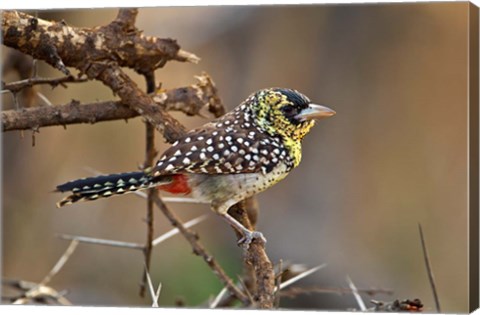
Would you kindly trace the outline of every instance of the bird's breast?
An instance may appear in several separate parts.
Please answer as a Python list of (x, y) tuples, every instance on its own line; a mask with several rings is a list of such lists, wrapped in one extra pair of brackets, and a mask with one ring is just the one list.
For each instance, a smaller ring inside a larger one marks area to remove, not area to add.
[(210, 175), (198, 174), (193, 174), (189, 175), (189, 184), (192, 189), (192, 194), (195, 199), (206, 201), (220, 200), (222, 201), (231, 199), (240, 200), (252, 196), (265, 190), (285, 178), (288, 173), (288, 169), (287, 165), (281, 163), (266, 174), (260, 173), (221, 174)]

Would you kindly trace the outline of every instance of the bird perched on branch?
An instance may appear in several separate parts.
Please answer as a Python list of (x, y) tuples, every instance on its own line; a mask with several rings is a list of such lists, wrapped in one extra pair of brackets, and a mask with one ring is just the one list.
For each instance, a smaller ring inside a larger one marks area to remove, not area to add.
[(299, 165), (301, 158), (301, 141), (314, 125), (316, 119), (333, 116), (335, 112), (327, 107), (313, 104), (306, 96), (294, 90), (281, 88), (262, 89), (251, 95), (232, 111), (217, 119), (187, 133), (164, 152), (154, 167), (141, 171), (107, 175), (76, 180), (57, 186), (57, 191), (72, 193), (56, 204), (60, 207), (83, 200), (93, 200), (132, 192), (153, 187), (174, 194), (189, 194), (197, 200), (210, 203), (213, 211), (220, 215), (233, 227), (243, 235), (241, 242), (248, 244), (255, 238), (264, 239), (260, 232), (249, 230), (226, 212), (231, 206), (270, 187), (286, 177), (293, 168)]

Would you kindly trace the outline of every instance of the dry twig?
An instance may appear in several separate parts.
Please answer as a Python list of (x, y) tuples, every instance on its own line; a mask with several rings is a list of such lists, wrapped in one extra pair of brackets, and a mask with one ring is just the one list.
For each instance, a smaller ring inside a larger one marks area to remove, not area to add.
[[(126, 242), (114, 240), (104, 239), (83, 236), (63, 234), (60, 234), (56, 237), (67, 240), (77, 240), (78, 242), (116, 247), (128, 248), (133, 249), (144, 250), (145, 246), (144, 244), (135, 243), (131, 242)], [(152, 247), (156, 247), (161, 243), (179, 233), (179, 228), (174, 228), (152, 240)], [(190, 228), (206, 219), (207, 215), (203, 215), (186, 222), (184, 225), (186, 228)]]
[[(2, 125), (3, 131), (22, 130), (50, 126), (65, 126), (70, 124), (87, 123), (92, 123), (115, 120), (124, 120), (137, 117), (141, 114), (131, 109), (126, 105), (120, 101), (108, 101), (85, 104), (81, 104), (77, 101), (73, 100), (69, 103), (64, 105), (46, 106), (26, 108), (19, 110), (12, 110), (2, 111)], [(203, 107), (207, 105), (212, 113), (216, 116), (221, 112), (222, 105), (217, 95), (217, 91), (213, 82), (207, 74), (203, 73), (202, 75), (196, 77), (198, 82), (190, 86), (168, 90), (151, 96), (156, 103), (151, 110), (155, 110), (160, 107), (168, 111), (174, 110), (183, 112), (188, 115), (198, 115)]]
[(34, 77), (22, 80), (9, 83), (2, 83), (0, 86), (0, 90), (7, 90), (13, 93), (16, 93), (28, 87), (32, 87), (36, 85), (50, 85), (53, 89), (59, 85), (66, 87), (65, 83), (82, 83), (87, 81), (87, 78), (76, 77), (69, 75), (71, 76), (66, 76), (58, 78), (46, 78)]
[(428, 251), (426, 245), (422, 227), (420, 223), (418, 225), (420, 235), (420, 239), (423, 253), (426, 267), (428, 275), (429, 281), (432, 291), (435, 303), (437, 313), (441, 313), (441, 311), (439, 299), (436, 287), (435, 280), (428, 253)]
[(82, 236), (65, 234), (58, 234), (57, 237), (66, 240), (75, 240), (79, 242), (92, 244), (126, 248), (142, 250), (144, 249), (144, 245), (138, 243), (118, 241), (116, 240), (103, 239), (91, 237)]
[[(147, 209), (146, 214), (147, 234), (146, 243), (144, 248), (145, 266), (145, 270), (143, 273), (142, 280), (140, 286), (140, 296), (144, 297), (145, 286), (150, 268), (152, 248), (152, 243), (154, 235), (154, 228), (153, 195), (158, 193), (157, 189), (152, 188), (147, 191)], [(149, 168), (154, 164), (154, 159), (157, 154), (155, 147), (155, 133), (154, 126), (147, 122), (145, 122), (146, 145), (145, 160), (143, 167), (145, 169)], [(156, 88), (154, 72), (144, 74), (144, 76), (146, 81), (147, 93), (153, 93)]]
[(41, 282), (37, 283), (19, 280), (2, 281), (2, 283), (23, 291), (20, 296), (12, 299), (12, 304), (25, 304), (35, 300), (36, 301), (52, 300), (61, 305), (70, 305), (72, 304), (57, 291), (47, 285), (51, 280), (64, 266), (76, 249), (78, 245), (78, 240), (71, 240), (70, 244), (54, 266), (44, 278)]
[(176, 215), (171, 212), (157, 195), (154, 195), (153, 198), (155, 204), (162, 212), (167, 218), (173, 226), (177, 227), (192, 247), (194, 254), (202, 257), (207, 264), (212, 270), (214, 274), (218, 276), (221, 281), (235, 297), (236, 297), (245, 305), (249, 305), (249, 300), (247, 296), (236, 286), (217, 262), (213, 256), (209, 255), (203, 246), (198, 240), (198, 235), (195, 234), (187, 229), (176, 216)]
[[(287, 289), (282, 290), (279, 294), (283, 297), (293, 298), (297, 296), (302, 294), (323, 293), (343, 295), (352, 293), (352, 289), (348, 288), (329, 288), (314, 286), (309, 286), (305, 287), (291, 287)], [(367, 295), (386, 294), (390, 295), (393, 294), (393, 290), (389, 289), (364, 288), (357, 288), (357, 292), (367, 294)]]
[(8, 46), (46, 62), (68, 75), (71, 73), (66, 67), (74, 67), (89, 78), (103, 82), (126, 104), (132, 109), (142, 115), (162, 133), (168, 142), (174, 142), (184, 131), (184, 127), (161, 108), (154, 107), (155, 103), (152, 98), (144, 93), (123, 71), (120, 67), (129, 67), (141, 74), (147, 74), (164, 65), (166, 61), (171, 60), (198, 62), (193, 54), (183, 52), (174, 40), (146, 36), (140, 31), (135, 28), (134, 23), (138, 10), (134, 9), (121, 9), (116, 19), (106, 26), (94, 28), (78, 28), (69, 26), (61, 22), (46, 21), (24, 13), (15, 11), (4, 11), (2, 18), (3, 43)]
[[(8, 46), (46, 62), (69, 76), (70, 72), (67, 67), (77, 68), (81, 75), (86, 75), (88, 79), (100, 81), (109, 87), (129, 109), (141, 115), (160, 132), (168, 142), (173, 142), (186, 132), (184, 127), (169, 115), (163, 107), (157, 106), (153, 97), (144, 92), (123, 72), (122, 67), (129, 67), (141, 74), (151, 75), (155, 69), (162, 67), (169, 60), (197, 62), (199, 58), (191, 53), (182, 50), (174, 40), (146, 36), (134, 26), (138, 11), (134, 9), (121, 9), (115, 20), (108, 25), (94, 28), (71, 27), (62, 22), (54, 22), (43, 20), (27, 14), (15, 11), (4, 11), (2, 18), (3, 43)], [(266, 253), (263, 242), (253, 241), (248, 249), (244, 251), (244, 260), (251, 270), (250, 275), (255, 278), (254, 298), (260, 308), (273, 308), (274, 276), (273, 267)], [(249, 299), (228, 277), (212, 256), (209, 255), (198, 241), (196, 235), (187, 230), (155, 193), (149, 196), (175, 227), (179, 229), (192, 246), (194, 253), (202, 257), (233, 295), (246, 305), (250, 303)], [(48, 113), (35, 112), (35, 117), (27, 120), (30, 124), (6, 129), (4, 123), (4, 130), (37, 128), (48, 125), (65, 125), (69, 123), (90, 122), (111, 119), (92, 115), (86, 120), (84, 115), (73, 122), (69, 121), (75, 112), (79, 112), (86, 107), (74, 102), (70, 106), (67, 118), (60, 112)], [(248, 206), (248, 202), (240, 205), (240, 222), (248, 228), (255, 224), (257, 212), (254, 207)], [(223, 114), (224, 110), (216, 94), (216, 90), (213, 85), (213, 96), (208, 100), (209, 110), (218, 117)], [(45, 120), (31, 124), (32, 120), (41, 117)], [(44, 117), (55, 117), (56, 121), (52, 122)], [(3, 112), (2, 120), (8, 120)], [(17, 113), (10, 113), (10, 118)]]
[(40, 286), (48, 284), (55, 275), (60, 271), (76, 249), (78, 245), (79, 242), (76, 240), (72, 240), (64, 253), (50, 271), (39, 284)]
[[(259, 240), (255, 239), (245, 251), (244, 249), (244, 265), (247, 265), (246, 272), (250, 272), (247, 268), (251, 265), (252, 278), (255, 279), (255, 286), (251, 285), (252, 289), (249, 288), (254, 296), (260, 308), (270, 309), (274, 307), (275, 277), (273, 266), (265, 251), (265, 244)], [(228, 212), (231, 215), (248, 229), (250, 230), (254, 230), (251, 220), (255, 221), (256, 223), (257, 215), (256, 203), (254, 199), (249, 198), (231, 207)], [(241, 235), (236, 231), (237, 238), (240, 239)]]

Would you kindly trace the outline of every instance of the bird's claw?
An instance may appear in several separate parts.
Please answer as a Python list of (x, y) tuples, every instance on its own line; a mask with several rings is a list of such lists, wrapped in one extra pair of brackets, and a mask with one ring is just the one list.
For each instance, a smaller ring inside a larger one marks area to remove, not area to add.
[(242, 238), (238, 241), (238, 245), (243, 247), (244, 249), (248, 249), (253, 240), (257, 240), (261, 243), (264, 244), (267, 242), (265, 238), (261, 232), (255, 231), (245, 231), (245, 232)]

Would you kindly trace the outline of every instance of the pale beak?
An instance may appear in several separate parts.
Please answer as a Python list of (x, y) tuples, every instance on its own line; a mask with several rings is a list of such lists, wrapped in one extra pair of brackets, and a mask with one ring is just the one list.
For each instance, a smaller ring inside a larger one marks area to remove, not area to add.
[(309, 104), (308, 108), (303, 109), (300, 113), (295, 116), (295, 118), (300, 120), (302, 121), (314, 119), (318, 119), (323, 118), (330, 117), (336, 114), (337, 113), (333, 110), (325, 106), (313, 104)]

